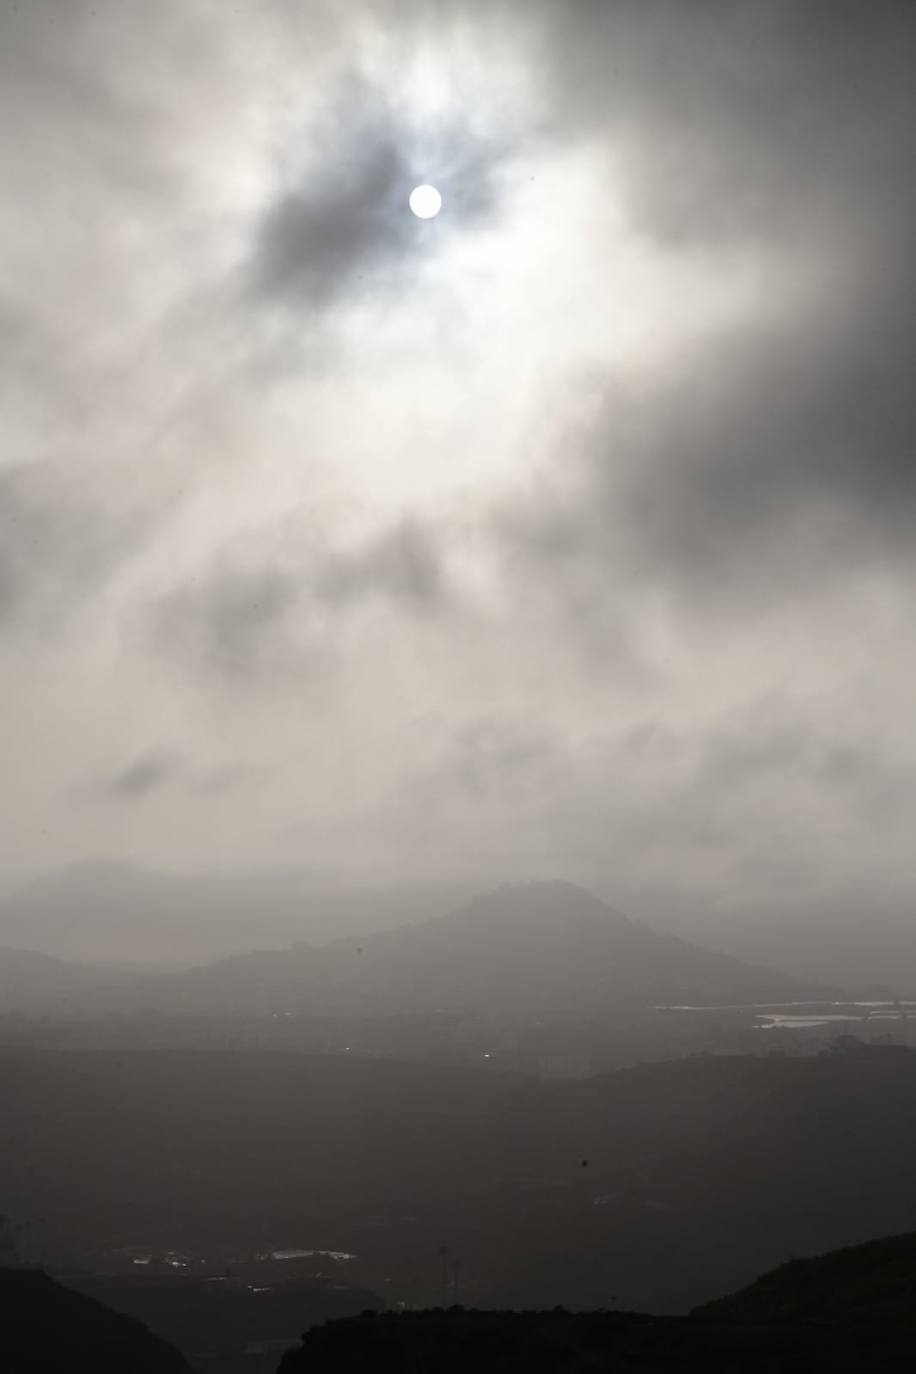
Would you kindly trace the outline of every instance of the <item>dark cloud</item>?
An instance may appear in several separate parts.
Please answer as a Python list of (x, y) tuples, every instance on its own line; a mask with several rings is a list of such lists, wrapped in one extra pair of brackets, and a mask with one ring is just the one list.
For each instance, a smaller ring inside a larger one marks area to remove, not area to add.
[(857, 576), (868, 567), (909, 567), (916, 516), (916, 397), (910, 375), (916, 352), (916, 310), (897, 282), (868, 280), (837, 285), (837, 298), (777, 327), (746, 328), (696, 352), (675, 371), (638, 390), (612, 383), (591, 434), (570, 440), (579, 447), (567, 469), (579, 475), (572, 494), (568, 480), (556, 498), (500, 518), (536, 564), (573, 589), (590, 576), (624, 586), (663, 584), (677, 600), (741, 610), (767, 600), (806, 596), (826, 579)]
[[(856, 571), (860, 560), (906, 555), (916, 513), (916, 408), (906, 360), (916, 345), (916, 313), (896, 302), (885, 317), (873, 301), (870, 317), (853, 311), (847, 319), (812, 321), (786, 337), (725, 347), (660, 394), (639, 413), (610, 402), (592, 452), (593, 476), (620, 525), (632, 533), (632, 556), (645, 575), (661, 569), (673, 578), (727, 596), (770, 591), (774, 586), (797, 593), (824, 575)], [(724, 576), (732, 586), (715, 585)]]
[(773, 280), (773, 307), (683, 354), (639, 385), (609, 377), (599, 417), (587, 435), (581, 420), (553, 457), (560, 478), (498, 520), (509, 551), (520, 549), (574, 605), (589, 634), (595, 626), (587, 604), (659, 585), (695, 611), (719, 605), (741, 614), (770, 599), (805, 598), (826, 579), (857, 577), (864, 568), (909, 568), (916, 509), (916, 393), (912, 385), (916, 314), (908, 284), (916, 222), (916, 182), (911, 175), (912, 131), (916, 124), (916, 10), (909, 4), (746, 2), (600, 4), (579, 0), (559, 13), (543, 53), (560, 138), (590, 131), (607, 153), (626, 216), (638, 231), (686, 254), (718, 254), (727, 274), (730, 252), (756, 255)]
[(320, 566), (315, 581), (315, 592), (320, 599), (331, 605), (344, 604), (375, 597), (386, 598), (418, 611), (432, 611), (443, 606), (448, 595), (440, 547), (430, 531), (414, 520), (405, 520), (362, 549), (350, 553), (327, 556)]
[[(467, 227), (495, 210), (495, 176), (504, 152), (466, 127), (431, 118), (419, 128), (378, 90), (353, 80), (336, 90), (328, 102), (323, 127), (307, 141), (321, 151), (280, 190), (259, 222), (244, 276), (249, 295), (259, 302), (288, 310), (324, 306), (348, 293), (404, 288), (414, 277), (423, 258), (435, 252), (455, 229)], [(407, 208), (412, 187), (433, 180), (443, 195), (443, 212), (434, 220), (418, 221)]]
[(171, 652), (230, 678), (246, 679), (266, 668), (306, 661), (315, 672), (324, 669), (332, 656), (337, 630), (350, 610), (377, 602), (413, 615), (430, 615), (448, 609), (449, 593), (442, 555), (433, 533), (415, 521), (405, 520), (352, 548), (322, 549), (313, 538), (310, 544), (299, 529), (284, 531), (285, 554), (243, 566), (220, 559), (206, 575), (172, 591), (155, 609), (155, 634), (160, 645)]
[(411, 179), (401, 150), (382, 136), (357, 137), (357, 149), (338, 162), (331, 160), (320, 177), (307, 178), (303, 187), (289, 193), (272, 206), (260, 228), (252, 269), (252, 287), (261, 298), (287, 306), (305, 303), (323, 303), (345, 291), (358, 271), (371, 273), (403, 251), (405, 231), (404, 201), (411, 188)]
[(687, 6), (672, 0), (647, 5), (638, 0), (573, 0), (568, 6), (543, 8), (544, 36), (541, 51), (549, 109), (544, 122), (566, 137), (589, 130), (600, 137), (624, 186), (628, 213), (646, 234), (690, 246), (805, 233), (815, 223), (839, 232), (871, 230), (891, 213), (908, 217), (916, 199), (909, 173), (913, 112), (912, 69), (916, 48), (916, 11), (904, 0), (869, 7), (858, 0), (770, 0), (707, 0)]
[(168, 595), (155, 611), (155, 633), (161, 645), (185, 660), (199, 664), (228, 678), (248, 678), (276, 657), (279, 644), (285, 641), (286, 629), (284, 622), (296, 603), (299, 587), (290, 575), (274, 568), (243, 569), (218, 566), (203, 579), (196, 579)]
[(112, 799), (127, 801), (139, 801), (171, 782), (181, 773), (181, 763), (175, 755), (163, 751), (151, 750), (137, 757), (106, 780), (104, 791)]

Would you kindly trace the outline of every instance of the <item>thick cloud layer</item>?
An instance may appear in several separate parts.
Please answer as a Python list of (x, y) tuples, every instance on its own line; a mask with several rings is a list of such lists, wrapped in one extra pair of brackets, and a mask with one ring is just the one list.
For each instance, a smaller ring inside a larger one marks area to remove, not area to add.
[[(906, 895), (916, 887), (907, 834), (916, 810), (911, 597), (916, 419), (910, 377), (916, 332), (909, 280), (916, 206), (912, 168), (916, 18), (911, 5), (740, 0), (538, 3), (353, 4), (84, 3), (0, 6), (0, 224), (0, 654), (7, 728), (3, 872), (37, 871), (96, 856), (174, 867), (305, 865), (355, 880), (554, 874), (591, 881), (635, 911), (842, 901), (866, 888)], [(411, 186), (427, 180), (443, 192), (443, 214), (421, 223), (406, 208)]]

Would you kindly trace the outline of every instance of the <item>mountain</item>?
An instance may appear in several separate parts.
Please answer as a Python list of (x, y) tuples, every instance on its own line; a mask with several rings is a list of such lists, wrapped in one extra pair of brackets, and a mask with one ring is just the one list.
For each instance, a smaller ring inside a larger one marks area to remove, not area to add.
[(0, 1367), (12, 1374), (190, 1374), (190, 1367), (178, 1351), (166, 1344), (133, 1318), (116, 1313), (99, 1303), (58, 1284), (38, 1270), (0, 1269)]
[(538, 882), (504, 887), (447, 916), (363, 937), (351, 937), (318, 949), (303, 944), (283, 951), (263, 950), (217, 962), (173, 980), (168, 989), (169, 1010), (262, 1013), (293, 1011), (378, 1015), (418, 1011), (444, 1011), (524, 1017), (603, 1016), (611, 1010), (666, 1004), (796, 1000), (817, 995), (816, 988), (774, 971), (746, 964), (633, 922), (581, 888), (565, 882)]
[[(300, 941), (282, 948), (281, 929), (301, 929), (316, 916), (300, 893), (298, 908), (291, 898), (279, 925), (265, 917), (264, 935), (279, 941), (281, 948), (250, 949), (184, 970), (155, 965), (82, 964), (21, 947), (27, 935), (39, 945), (107, 947), (109, 955), (130, 948), (161, 948), (172, 927), (187, 927), (171, 948), (174, 958), (208, 942), (203, 927), (215, 932), (225, 922), (224, 942), (239, 939), (246, 921), (250, 940), (259, 908), (257, 891), (243, 886), (222, 906), (196, 906), (195, 888), (167, 878), (145, 890), (133, 871), (83, 871), (80, 883), (41, 887), (16, 899), (14, 912), (0, 910), (0, 931), (10, 930), (17, 948), (0, 948), (0, 1013), (18, 1012), (66, 1019), (146, 1012), (183, 1018), (296, 1015), (373, 1018), (440, 1013), (515, 1021), (606, 1019), (659, 1005), (796, 1001), (824, 995), (822, 987), (709, 950), (631, 920), (582, 888), (562, 881), (508, 885), (434, 919), (379, 929), (419, 904), (418, 890), (407, 903), (364, 912), (368, 930), (316, 946)], [(352, 924), (359, 906), (336, 908)], [(213, 899), (215, 890), (205, 885), (196, 893)], [(435, 912), (443, 892), (429, 902)]]

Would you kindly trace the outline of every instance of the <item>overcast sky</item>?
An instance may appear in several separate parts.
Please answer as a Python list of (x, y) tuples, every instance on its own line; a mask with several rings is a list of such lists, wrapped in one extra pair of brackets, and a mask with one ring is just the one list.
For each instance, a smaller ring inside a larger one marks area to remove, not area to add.
[[(916, 898), (916, 741), (914, 175), (916, 8), (909, 0), (615, 0), (327, 4), (300, 0), (0, 0), (0, 680), (2, 731), (0, 875), (10, 879), (97, 857), (168, 869), (297, 866), (338, 881), (555, 875), (592, 882), (638, 909), (640, 892), (738, 911), (752, 903), (839, 900), (863, 889)], [(421, 223), (406, 208), (411, 187), (428, 180), (443, 192), (442, 215)]]

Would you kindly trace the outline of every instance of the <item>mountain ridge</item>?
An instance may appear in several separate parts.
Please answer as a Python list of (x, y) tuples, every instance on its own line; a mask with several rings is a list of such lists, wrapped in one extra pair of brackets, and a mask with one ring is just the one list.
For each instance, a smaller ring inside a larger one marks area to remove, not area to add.
[(346, 936), (322, 948), (300, 943), (285, 951), (259, 951), (236, 955), (190, 971), (186, 985), (200, 995), (215, 992), (221, 980), (244, 996), (247, 972), (252, 975), (246, 992), (257, 1001), (267, 989), (265, 980), (272, 978), (278, 995), (309, 991), (319, 1005), (378, 1010), (500, 1007), (528, 1013), (601, 1011), (610, 997), (628, 1005), (654, 1005), (684, 1001), (773, 1001), (814, 996), (824, 990), (773, 970), (751, 965), (633, 921), (581, 887), (560, 879), (502, 886), (441, 917), (364, 936)]

